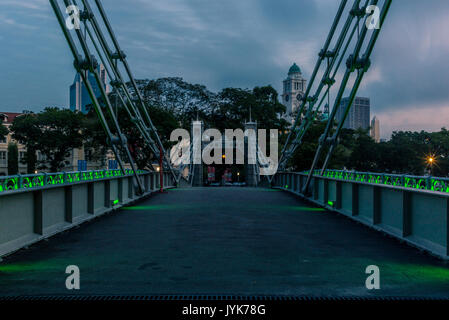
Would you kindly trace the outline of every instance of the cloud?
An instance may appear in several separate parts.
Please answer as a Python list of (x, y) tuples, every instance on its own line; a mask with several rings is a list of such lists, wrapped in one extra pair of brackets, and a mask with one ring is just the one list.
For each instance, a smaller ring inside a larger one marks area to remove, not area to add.
[[(136, 78), (150, 78), (180, 76), (191, 82), (203, 84), (216, 91), (228, 86), (251, 88), (257, 85), (272, 84), (279, 92), (290, 65), (295, 61), (301, 68), (306, 78), (310, 76), (335, 15), (339, 2), (326, 0), (279, 1), (265, 0), (126, 0), (110, 0), (102, 2)], [(446, 70), (449, 63), (449, 18), (449, 1), (431, 1), (410, 0), (393, 2), (372, 56), (372, 66), (365, 76), (358, 95), (371, 97), (371, 114), (378, 115), (387, 135), (395, 126), (436, 130), (447, 118), (443, 108), (449, 101), (449, 74)], [(2, 51), (0, 85), (1, 104), (0, 111), (20, 111), (27, 107), (36, 111), (47, 105), (68, 106), (68, 88), (74, 77), (73, 59), (47, 0), (1, 0), (0, 5), (0, 19)], [(437, 108), (440, 112), (437, 120), (433, 120), (427, 114), (435, 114)], [(415, 113), (423, 116), (413, 120), (410, 116)], [(336, 92), (335, 85), (331, 92), (333, 98)]]
[(48, 0), (24, 0), (20, 1), (14, 0), (3, 0), (0, 4), (0, 6), (5, 7), (8, 9), (15, 8), (20, 8), (34, 10), (45, 10), (45, 8), (48, 4)]
[(28, 30), (37, 30), (38, 28), (37, 26), (21, 23), (20, 23), (17, 21), (2, 14), (0, 14), (0, 25), (2, 25), (5, 27), (10, 27), (23, 29)]
[(433, 131), (438, 131), (444, 127), (449, 128), (449, 100), (445, 103), (419, 105), (408, 105), (405, 113), (402, 109), (398, 109), (393, 106), (389, 106), (388, 110), (382, 111), (376, 114), (380, 122), (380, 129), (382, 138), (386, 138), (388, 139), (393, 131), (419, 131), (423, 130), (432, 132)]

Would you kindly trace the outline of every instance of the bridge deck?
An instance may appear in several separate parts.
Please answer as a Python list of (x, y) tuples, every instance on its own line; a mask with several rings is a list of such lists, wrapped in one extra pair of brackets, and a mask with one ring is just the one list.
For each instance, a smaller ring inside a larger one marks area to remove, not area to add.
[[(104, 217), (12, 255), (0, 264), (0, 295), (39, 294), (72, 294), (76, 292), (65, 290), (66, 265), (78, 265), (81, 271), (81, 289), (76, 294), (273, 294), (300, 295), (414, 295), (418, 296), (439, 295), (449, 296), (449, 267), (438, 260), (382, 235), (337, 214), (310, 207), (290, 194), (268, 189), (232, 188), (196, 188), (172, 190), (167, 194), (157, 194), (133, 207)], [(365, 267), (372, 264), (379, 265), (381, 273), (381, 289), (373, 293), (365, 288)]]

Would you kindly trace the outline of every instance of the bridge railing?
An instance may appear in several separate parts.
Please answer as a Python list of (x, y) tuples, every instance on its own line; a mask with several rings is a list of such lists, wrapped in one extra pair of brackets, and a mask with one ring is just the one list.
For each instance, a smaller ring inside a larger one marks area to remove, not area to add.
[(399, 239), (445, 259), (449, 259), (449, 193), (447, 189), (448, 178), (425, 177), (330, 170), (321, 176), (318, 170), (314, 175), (308, 191), (303, 193), (303, 187), (307, 178), (307, 172), (278, 172), (273, 181), (274, 187), (293, 193), (331, 211), (335, 211), (375, 229), (391, 235)]
[[(364, 182), (371, 183), (388, 185), (401, 187), (418, 189), (436, 191), (449, 193), (449, 178), (442, 177), (422, 176), (377, 173), (367, 172), (360, 172), (340, 170), (326, 170), (324, 176), (331, 178), (352, 181)], [(316, 170), (313, 175), (319, 175), (320, 171)]]
[[(99, 170), (94, 171), (48, 173), (0, 177), (0, 257), (60, 232), (71, 228), (79, 224), (120, 208), (133, 202), (143, 198), (160, 189), (160, 173), (156, 172), (138, 171), (139, 176), (143, 179), (144, 193), (138, 193), (138, 189), (135, 185), (134, 176), (131, 170), (122, 171), (118, 170)], [(164, 188), (174, 187), (175, 183), (169, 172), (163, 172), (163, 184)]]
[[(59, 185), (66, 184), (91, 181), (111, 178), (116, 177), (133, 175), (133, 171), (127, 168), (124, 173), (118, 169), (116, 170), (104, 170), (82, 171), (66, 172), (46, 173), (6, 176), (0, 176), (0, 192), (15, 191), (24, 189), (39, 188), (47, 186)], [(142, 170), (137, 172), (140, 174), (144, 174), (147, 172)]]

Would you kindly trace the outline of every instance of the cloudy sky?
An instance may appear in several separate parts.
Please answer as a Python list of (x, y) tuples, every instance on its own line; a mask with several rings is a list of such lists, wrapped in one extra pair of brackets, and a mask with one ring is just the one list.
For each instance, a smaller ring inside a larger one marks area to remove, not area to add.
[[(122, 47), (137, 78), (155, 78), (173, 76), (183, 77), (186, 81), (203, 84), (215, 92), (228, 86), (248, 88), (269, 83), (279, 90), (290, 66), (294, 61), (300, 66), (306, 79), (310, 76), (317, 54), (323, 43), (338, 5), (337, 1), (328, 0), (108, 0), (103, 2)], [(437, 130), (444, 126), (449, 127), (449, 0), (395, 0), (374, 51), (371, 68), (358, 94), (371, 97), (371, 115), (377, 115), (381, 123), (382, 137), (388, 138), (393, 130)], [(25, 109), (38, 111), (47, 106), (68, 106), (68, 88), (74, 77), (71, 55), (47, 0), (0, 0), (0, 111), (20, 112)]]

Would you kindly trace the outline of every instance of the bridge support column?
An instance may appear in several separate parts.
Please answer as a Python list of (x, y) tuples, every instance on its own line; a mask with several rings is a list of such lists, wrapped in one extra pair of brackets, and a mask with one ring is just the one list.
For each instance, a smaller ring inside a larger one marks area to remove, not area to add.
[(374, 186), (373, 189), (373, 224), (375, 225), (380, 223), (381, 221), (381, 210), (380, 212), (381, 201), (380, 196), (381, 198), (381, 191), (379, 187)]
[(406, 237), (410, 235), (412, 230), (411, 227), (411, 196), (410, 192), (404, 191), (402, 191), (402, 222), (403, 227), (402, 234), (403, 237)]
[(88, 206), (87, 210), (89, 214), (93, 214), (95, 213), (94, 198), (94, 183), (92, 182), (90, 183), (88, 183), (87, 194), (88, 192), (87, 199), (88, 197), (87, 202)]
[(144, 176), (144, 184), (145, 192), (147, 192), (151, 191), (150, 185), (150, 181), (149, 177), (150, 178), (148, 174)]
[(105, 182), (104, 180), (104, 205), (106, 208), (110, 208), (112, 206), (111, 201), (111, 196), (110, 191), (111, 189), (110, 184), (110, 180), (106, 180)]
[(325, 205), (327, 205), (329, 201), (329, 181), (327, 179), (323, 179), (323, 200)]
[(353, 183), (352, 186), (352, 216), (357, 216), (359, 213), (359, 185), (355, 183)]
[(65, 192), (65, 221), (71, 223), (73, 223), (73, 197), (72, 186), (68, 186), (64, 188)]
[(336, 184), (336, 195), (335, 208), (339, 210), (340, 209), (342, 208), (342, 183), (341, 181), (337, 181)]
[[(319, 196), (319, 179), (317, 177), (313, 177), (312, 179), (313, 183), (312, 186), (313, 194), (313, 198), (314, 200), (318, 200)], [(304, 194), (308, 194), (309, 191), (307, 190), (305, 190)]]
[(446, 200), (446, 256), (449, 256), (449, 198), (447, 199)]
[(133, 199), (134, 197), (134, 182), (132, 177), (128, 177), (128, 197), (129, 199)]
[(119, 178), (118, 181), (118, 199), (120, 204), (123, 203), (123, 178)]
[(34, 233), (41, 235), (43, 235), (43, 195), (42, 191), (35, 191), (33, 195), (34, 215)]

